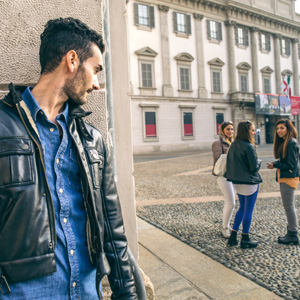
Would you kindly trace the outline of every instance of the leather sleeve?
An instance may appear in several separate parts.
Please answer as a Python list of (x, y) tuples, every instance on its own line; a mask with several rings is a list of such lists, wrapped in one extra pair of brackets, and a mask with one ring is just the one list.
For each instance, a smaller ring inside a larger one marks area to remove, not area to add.
[[(102, 196), (105, 228), (104, 229), (104, 250), (112, 271), (108, 277), (113, 294), (111, 299), (128, 300), (132, 300), (137, 299), (135, 284), (133, 276), (132, 269), (127, 251), (128, 243), (125, 235), (122, 215), (120, 203), (109, 157), (106, 150), (105, 153), (102, 186)], [(102, 147), (105, 147), (104, 142)]]
[(274, 167), (280, 169), (280, 170), (284, 170), (292, 173), (293, 171), (297, 166), (299, 158), (299, 149), (296, 142), (292, 140), (291, 140), (288, 145), (287, 148), (287, 156), (285, 162), (283, 162), (280, 160), (276, 161), (273, 163)]
[(249, 165), (249, 168), (250, 174), (254, 174), (259, 171), (259, 166), (256, 152), (255, 147), (251, 144), (249, 142), (249, 146), (246, 152), (247, 157)]

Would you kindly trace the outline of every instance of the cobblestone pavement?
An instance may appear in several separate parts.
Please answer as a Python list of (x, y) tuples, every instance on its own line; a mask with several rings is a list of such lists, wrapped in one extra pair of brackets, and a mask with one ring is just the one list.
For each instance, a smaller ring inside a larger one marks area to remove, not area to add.
[[(285, 235), (286, 221), (280, 197), (258, 198), (253, 215), (253, 220), (250, 231), (252, 238), (258, 241), (259, 245), (256, 249), (242, 250), (239, 246), (233, 247), (227, 247), (227, 240), (221, 236), (223, 201), (185, 203), (172, 203), (172, 199), (185, 198), (222, 196), (215, 179), (211, 174), (212, 156), (211, 152), (197, 154), (193, 152), (184, 157), (184, 153), (170, 154), (172, 158), (168, 159), (166, 155), (156, 155), (155, 160), (151, 160), (151, 157), (143, 156), (135, 157), (136, 201), (142, 205), (137, 207), (138, 216), (188, 244), (229, 268), (241, 274), (286, 299), (300, 299), (300, 246), (288, 245), (290, 246), (280, 245), (277, 242), (278, 235)], [(264, 182), (260, 185), (260, 193), (279, 192), (279, 187), (275, 180), (275, 171), (266, 169), (266, 162), (273, 162), (272, 145), (257, 147), (258, 156), (263, 160), (262, 168), (260, 172)], [(171, 204), (157, 205), (146, 205), (153, 199), (160, 200), (168, 199)], [(296, 205), (299, 217), (300, 203), (299, 205), (300, 196), (296, 195)]]

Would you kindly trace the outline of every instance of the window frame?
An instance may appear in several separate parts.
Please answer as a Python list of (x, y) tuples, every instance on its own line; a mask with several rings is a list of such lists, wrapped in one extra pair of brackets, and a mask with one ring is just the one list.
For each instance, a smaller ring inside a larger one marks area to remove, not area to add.
[[(183, 37), (187, 37), (191, 35), (192, 34), (191, 23), (191, 15), (183, 12), (177, 11), (173, 11), (173, 30), (176, 35)], [(178, 21), (178, 15), (182, 15), (183, 17), (184, 23), (182, 26), (186, 29), (183, 31), (179, 30)]]
[[(268, 94), (272, 93), (271, 79), (271, 75), (263, 74), (262, 73), (262, 78), (263, 92), (264, 94)], [(266, 90), (265, 80), (268, 80), (269, 82), (269, 90)]]
[[(249, 78), (248, 73), (244, 72), (239, 72), (239, 73), (240, 89), (241, 93), (248, 93), (249, 91)], [(246, 79), (245, 84), (246, 82), (246, 90), (243, 90), (243, 86), (242, 77), (245, 77)]]
[[(154, 6), (145, 4), (143, 3), (139, 3), (135, 2), (134, 5), (134, 25), (141, 29), (150, 29), (155, 28), (155, 17)], [(139, 7), (142, 6), (146, 7), (147, 11), (147, 18), (144, 19), (148, 20), (148, 24), (140, 23), (140, 14)]]
[[(271, 50), (271, 34), (266, 32), (261, 31), (259, 35), (260, 49), (261, 52), (269, 53)], [(265, 43), (263, 44), (262, 38), (263, 34), (265, 37)], [(265, 47), (262, 46), (265, 45)]]
[[(236, 45), (241, 47), (245, 47), (245, 48), (249, 46), (249, 29), (246, 27), (241, 25), (237, 25), (235, 28), (236, 41)], [(241, 33), (241, 37), (240, 35)]]
[[(194, 111), (196, 107), (195, 105), (179, 105), (181, 117), (181, 130), (182, 140), (194, 140), (195, 138), (195, 115)], [(185, 113), (191, 113), (192, 115), (192, 130), (193, 134), (191, 135), (185, 135), (184, 116)]]
[[(220, 68), (212, 67), (211, 70), (211, 85), (212, 93), (219, 94), (223, 93), (222, 80), (222, 69)], [(218, 91), (217, 92), (214, 88), (215, 85), (214, 84), (214, 73), (221, 75), (219, 77), (219, 86), (220, 90)]]
[[(207, 30), (207, 39), (212, 42), (218, 42), (218, 43), (223, 40), (222, 33), (222, 23), (218, 21), (210, 19), (208, 19), (206, 20)], [(213, 32), (211, 26), (212, 23), (216, 24), (215, 25), (215, 29)], [(211, 33), (215, 33), (215, 35), (213, 34)]]
[[(157, 142), (159, 141), (158, 116), (158, 112), (159, 104), (150, 103), (152, 104), (150, 104), (142, 103), (139, 105), (142, 109), (142, 117), (143, 135), (143, 141), (146, 142)], [(147, 136), (146, 131), (146, 113), (149, 113), (147, 112), (154, 113), (155, 113), (155, 124), (156, 136)]]
[[(288, 57), (291, 55), (291, 40), (288, 38), (282, 37), (280, 40), (280, 51), (282, 56), (287, 58)], [(283, 47), (283, 46), (283, 41), (285, 45), (285, 47)]]

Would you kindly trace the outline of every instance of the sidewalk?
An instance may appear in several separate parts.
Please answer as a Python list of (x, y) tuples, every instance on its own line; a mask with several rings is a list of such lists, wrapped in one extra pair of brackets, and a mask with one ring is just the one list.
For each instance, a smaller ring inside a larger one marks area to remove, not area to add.
[(180, 300), (195, 299), (204, 300), (208, 299), (229, 300), (255, 300), (259, 299), (264, 300), (282, 299), (273, 293), (267, 290), (210, 258), (184, 243), (138, 218), (139, 260), (139, 265), (151, 280), (154, 286), (156, 300)]

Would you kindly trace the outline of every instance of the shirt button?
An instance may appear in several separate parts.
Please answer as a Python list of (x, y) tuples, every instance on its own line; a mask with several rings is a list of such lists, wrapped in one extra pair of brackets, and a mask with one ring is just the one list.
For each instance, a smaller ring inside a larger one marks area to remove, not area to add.
[(63, 192), (63, 189), (61, 188), (60, 187), (59, 191), (62, 195)]
[(72, 286), (75, 288), (76, 284), (76, 282), (73, 282)]
[(28, 150), (29, 149), (29, 145), (28, 144), (24, 144), (20, 147), (24, 150)]
[(56, 163), (59, 164), (59, 159), (56, 159)]
[(64, 223), (67, 223), (67, 219), (65, 217), (63, 220)]
[(70, 250), (70, 254), (73, 255), (74, 254), (74, 250)]
[(54, 128), (50, 128), (50, 132), (53, 132), (54, 130)]
[(46, 193), (41, 194), (45, 197), (46, 195)]

